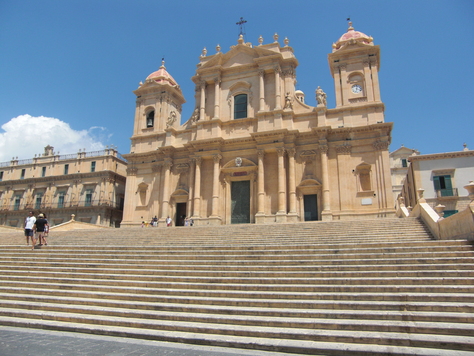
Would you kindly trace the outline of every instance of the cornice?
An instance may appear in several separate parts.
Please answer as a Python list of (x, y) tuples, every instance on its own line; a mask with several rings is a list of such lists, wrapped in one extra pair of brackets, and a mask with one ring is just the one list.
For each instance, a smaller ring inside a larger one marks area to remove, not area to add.
[(412, 162), (415, 161), (427, 160), (448, 159), (462, 157), (470, 157), (474, 156), (474, 150), (471, 150), (467, 151), (461, 151), (451, 152), (432, 154), (420, 155), (412, 156), (408, 157), (408, 161)]

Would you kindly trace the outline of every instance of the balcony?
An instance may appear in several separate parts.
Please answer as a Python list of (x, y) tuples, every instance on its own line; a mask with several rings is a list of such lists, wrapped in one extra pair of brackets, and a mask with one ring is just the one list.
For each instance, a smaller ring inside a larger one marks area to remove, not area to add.
[(456, 188), (452, 188), (448, 189), (444, 189), (436, 190), (436, 197), (439, 199), (444, 199), (442, 198), (448, 199), (457, 198), (458, 196), (458, 189)]

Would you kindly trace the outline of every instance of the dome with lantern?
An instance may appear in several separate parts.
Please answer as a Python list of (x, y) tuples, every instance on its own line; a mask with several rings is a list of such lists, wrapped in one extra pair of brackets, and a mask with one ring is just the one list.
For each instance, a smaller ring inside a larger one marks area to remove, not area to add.
[(158, 70), (152, 73), (146, 78), (146, 83), (155, 82), (159, 84), (166, 85), (166, 84), (179, 89), (179, 86), (176, 81), (167, 71), (164, 64), (165, 62), (166, 61), (162, 60), (162, 64)]
[(346, 33), (341, 36), (337, 42), (332, 45), (333, 49), (332, 52), (335, 52), (349, 45), (358, 44), (369, 46), (373, 46), (373, 38), (359, 31), (356, 31), (352, 25), (352, 22), (349, 22), (349, 27)]

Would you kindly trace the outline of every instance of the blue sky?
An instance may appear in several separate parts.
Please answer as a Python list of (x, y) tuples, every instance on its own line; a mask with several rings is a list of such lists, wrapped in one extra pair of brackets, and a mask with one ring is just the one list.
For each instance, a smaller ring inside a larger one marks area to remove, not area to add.
[(164, 56), (167, 70), (181, 86), (187, 103), (183, 106), (183, 118), (189, 118), (194, 107), (194, 85), (191, 80), (204, 47), (212, 54), (219, 43), (225, 53), (237, 41), (239, 29), (236, 23), (243, 16), (245, 20), (245, 41), (258, 45), (258, 36), (263, 35), (264, 44), (272, 42), (273, 33), (279, 33), (281, 45), (285, 36), (289, 39), (299, 63), (297, 70), (297, 87), (305, 92), (308, 105), (315, 105), (314, 90), (320, 85), (328, 95), (328, 108), (334, 107), (334, 87), (327, 60), (332, 45), (347, 29), (347, 17), (351, 18), (355, 29), (373, 37), (375, 44), (381, 47), (380, 83), (382, 99), (386, 106), (385, 121), (394, 123), (390, 150), (394, 151), (402, 145), (417, 149), (423, 154), (462, 150), (463, 142), (474, 150), (472, 102), (474, 43), (474, 0), (392, 0), (324, 1), (314, 0), (286, 1), (242, 0), (237, 3), (219, 0), (181, 1), (123, 0), (0, 0), (0, 162), (10, 160), (12, 156), (31, 158), (49, 144), (62, 154), (75, 153), (80, 147), (95, 151), (113, 143), (121, 153), (129, 153), (134, 116), (135, 96), (132, 92), (151, 73), (158, 69)]

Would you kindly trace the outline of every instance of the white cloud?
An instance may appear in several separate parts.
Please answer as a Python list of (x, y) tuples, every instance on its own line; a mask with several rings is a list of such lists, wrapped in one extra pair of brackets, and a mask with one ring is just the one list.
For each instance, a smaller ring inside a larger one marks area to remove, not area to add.
[(105, 144), (111, 136), (104, 127), (92, 127), (88, 130), (77, 131), (71, 128), (69, 124), (59, 119), (41, 116), (39, 117), (33, 117), (29, 115), (20, 115), (1, 126), (4, 132), (0, 132), (0, 162), (10, 161), (14, 156), (23, 159), (33, 158), (37, 154), (44, 153), (44, 148), (48, 145), (53, 146), (56, 153), (65, 154), (77, 153), (79, 149), (89, 151), (95, 151), (105, 148)]

